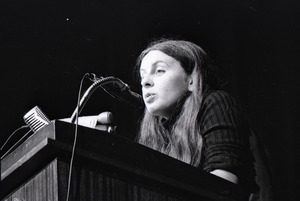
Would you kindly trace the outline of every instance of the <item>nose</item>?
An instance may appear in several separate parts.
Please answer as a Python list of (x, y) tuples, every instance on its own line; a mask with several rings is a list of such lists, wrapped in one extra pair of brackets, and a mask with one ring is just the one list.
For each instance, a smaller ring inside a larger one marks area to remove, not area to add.
[(151, 87), (154, 85), (153, 78), (152, 80), (151, 76), (144, 76), (141, 81), (141, 83), (142, 87), (146, 88)]

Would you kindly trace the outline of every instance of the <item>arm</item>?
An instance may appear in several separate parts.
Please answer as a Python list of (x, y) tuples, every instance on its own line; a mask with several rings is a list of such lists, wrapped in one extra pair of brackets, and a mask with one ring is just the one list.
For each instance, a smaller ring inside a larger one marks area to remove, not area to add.
[(218, 91), (219, 92), (213, 92), (207, 96), (203, 103), (200, 120), (201, 128), (201, 133), (203, 137), (203, 150), (202, 167), (204, 170), (222, 178), (237, 184), (239, 180), (240, 175), (243, 174), (244, 169), (247, 165), (244, 161), (249, 159), (245, 154), (245, 149), (247, 149), (245, 142), (245, 134), (242, 122), (242, 117), (239, 109), (234, 100), (226, 93)]

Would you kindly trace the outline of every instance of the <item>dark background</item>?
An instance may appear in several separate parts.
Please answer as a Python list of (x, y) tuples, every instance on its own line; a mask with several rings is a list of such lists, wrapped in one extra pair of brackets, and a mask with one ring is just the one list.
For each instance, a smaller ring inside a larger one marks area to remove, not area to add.
[[(296, 118), (299, 114), (298, 97), (299, 77), (296, 73), (299, 63), (298, 58), (300, 29), (299, 2), (288, 0), (212, 0), (182, 1), (177, 0), (161, 1), (66, 0), (0, 0), (0, 72), (1, 100), (0, 111), (1, 117), (0, 146), (13, 131), (24, 124), (23, 119), (24, 114), (37, 104), (50, 119), (70, 117), (75, 108), (80, 81), (85, 72), (93, 72), (102, 76), (115, 76), (129, 84), (134, 91), (140, 92), (139, 85), (133, 78), (133, 70), (137, 57), (151, 39), (163, 37), (175, 37), (195, 42), (206, 50), (216, 65), (222, 69), (222, 74), (228, 81), (226, 87), (241, 103), (247, 111), (256, 131), (265, 145), (271, 169), (273, 188), (276, 200), (299, 200), (299, 188), (300, 178), (298, 173), (299, 165), (295, 163), (299, 156), (299, 123)], [(137, 124), (141, 111), (114, 100), (102, 91), (98, 89), (89, 101), (81, 115), (91, 115), (106, 111), (112, 111), (123, 136), (135, 138)], [(17, 140), (27, 131), (19, 131), (10, 143)], [(91, 83), (86, 80), (84, 90)]]

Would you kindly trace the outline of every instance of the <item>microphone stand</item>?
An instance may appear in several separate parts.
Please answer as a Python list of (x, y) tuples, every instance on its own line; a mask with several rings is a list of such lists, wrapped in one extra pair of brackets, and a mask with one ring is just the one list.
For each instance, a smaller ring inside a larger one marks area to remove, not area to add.
[[(115, 98), (117, 98), (109, 91), (105, 89), (102, 85), (105, 85), (111, 83), (117, 84), (121, 92), (129, 89), (129, 86), (116, 77), (110, 76), (111, 77), (101, 78), (94, 78), (94, 82), (86, 91), (80, 100), (79, 104), (74, 111), (71, 117), (71, 123), (74, 123), (76, 118), (76, 114), (81, 112), (88, 100), (95, 91), (100, 87), (101, 87), (108, 93)], [(125, 100), (120, 100), (123, 101)]]

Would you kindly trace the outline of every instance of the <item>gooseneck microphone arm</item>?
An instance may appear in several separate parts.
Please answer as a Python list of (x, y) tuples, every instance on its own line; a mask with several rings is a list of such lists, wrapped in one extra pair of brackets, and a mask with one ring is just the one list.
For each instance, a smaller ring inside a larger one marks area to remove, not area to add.
[(92, 73), (94, 83), (88, 88), (80, 100), (79, 104), (76, 108), (71, 117), (71, 123), (74, 123), (77, 112), (79, 114), (88, 100), (95, 91), (97, 89), (100, 87), (113, 97), (117, 99), (122, 102), (126, 102), (133, 106), (140, 108), (143, 106), (143, 102), (142, 97), (138, 94), (130, 90), (130, 87), (125, 83), (119, 79), (115, 77), (112, 76), (103, 78), (104, 77), (98, 78), (93, 74)]

